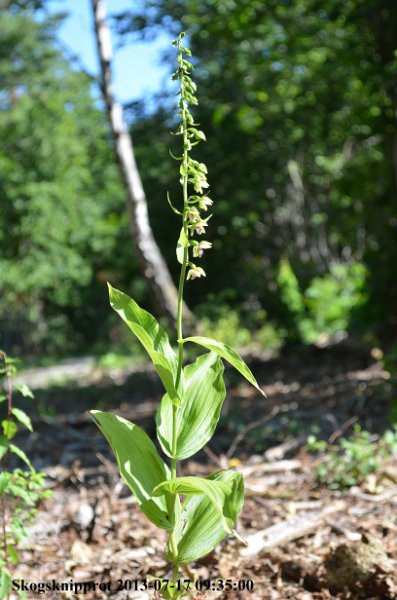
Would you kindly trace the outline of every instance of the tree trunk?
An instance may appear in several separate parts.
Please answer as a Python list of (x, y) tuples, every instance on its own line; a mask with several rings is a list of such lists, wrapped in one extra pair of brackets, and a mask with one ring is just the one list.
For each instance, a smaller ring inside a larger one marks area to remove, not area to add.
[(93, 13), (98, 54), (101, 68), (102, 88), (103, 97), (105, 101), (110, 122), (112, 133), (115, 141), (118, 160), (126, 190), (127, 211), (129, 215), (132, 236), (138, 255), (143, 275), (148, 283), (153, 300), (159, 312), (166, 317), (175, 327), (177, 310), (177, 299), (178, 293), (168, 269), (154, 238), (149, 221), (145, 194), (135, 159), (132, 141), (123, 117), (122, 109), (116, 100), (113, 93), (111, 64), (112, 56), (112, 50), (110, 32), (106, 22), (106, 0), (91, 0)]

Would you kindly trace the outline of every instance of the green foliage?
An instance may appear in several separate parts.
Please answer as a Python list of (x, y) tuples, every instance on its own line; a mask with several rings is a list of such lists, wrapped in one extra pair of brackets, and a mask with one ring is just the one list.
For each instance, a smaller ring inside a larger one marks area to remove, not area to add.
[[(329, 273), (322, 277), (315, 277), (305, 291), (305, 301), (309, 315), (313, 322), (314, 335), (319, 332), (332, 336), (341, 331), (346, 331), (349, 323), (349, 317), (355, 309), (364, 303), (366, 298), (363, 291), (367, 275), (367, 269), (360, 263), (332, 265)], [(309, 333), (304, 334), (302, 329), (303, 337), (311, 341)]]
[[(395, 1), (387, 0), (381, 6), (370, 0), (342, 2), (338, 0), (292, 0), (284, 4), (273, 0), (244, 0), (237, 2), (145, 0), (144, 5), (126, 13), (120, 21), (124, 32), (141, 30), (143, 35), (155, 35), (162, 30), (188, 28), (190, 46), (195, 57), (197, 80), (206, 102), (194, 111), (208, 138), (205, 155), (212, 173), (211, 195), (220, 199), (212, 222), (214, 237), (208, 236), (217, 251), (208, 257), (208, 276), (200, 290), (187, 290), (188, 305), (202, 302), (208, 289), (218, 294), (226, 288), (235, 288), (234, 308), (244, 302), (266, 310), (272, 322), (295, 330), (295, 336), (300, 337), (294, 317), (280, 300), (280, 288), (274, 284), (283, 255), (291, 262), (302, 291), (317, 277), (333, 279), (332, 265), (364, 264), (367, 272), (362, 310), (345, 305), (343, 318), (351, 327), (376, 322), (393, 325), (397, 300), (396, 243), (396, 172), (392, 149), (395, 145), (396, 122), (392, 107), (396, 105), (396, 45), (393, 24), (397, 18)], [(141, 115), (133, 125), (139, 159), (146, 165), (143, 175), (148, 197), (156, 199), (164, 185), (175, 196), (166, 138), (169, 118), (162, 105), (154, 115)], [(174, 249), (165, 240), (170, 239), (171, 225), (166, 224), (165, 207), (155, 200), (150, 206), (155, 231), (169, 259)], [(388, 294), (383, 294), (387, 280)]]
[(316, 342), (321, 335), (331, 338), (337, 334), (346, 331), (349, 325), (349, 318), (353, 311), (362, 305), (365, 301), (364, 285), (366, 281), (367, 271), (364, 265), (356, 262), (344, 264), (332, 265), (327, 274), (313, 278), (306, 289), (302, 292), (297, 278), (288, 260), (284, 258), (281, 262), (277, 280), (280, 290), (281, 297), (295, 319), (295, 325), (299, 332), (301, 339), (307, 343)]
[[(180, 122), (176, 134), (183, 137), (183, 155), (179, 158), (183, 205), (176, 208), (168, 198), (171, 208), (182, 219), (182, 227), (177, 244), (176, 255), (181, 267), (180, 282), (178, 292), (178, 355), (172, 348), (167, 334), (154, 317), (128, 296), (108, 285), (111, 305), (147, 351), (164, 386), (165, 393), (156, 415), (157, 436), (164, 452), (171, 460), (170, 468), (164, 463), (147, 434), (135, 425), (111, 413), (91, 411), (93, 418), (107, 439), (116, 457), (121, 474), (140, 504), (141, 509), (153, 523), (170, 533), (165, 557), (172, 563), (172, 585), (161, 591), (164, 598), (181, 598), (185, 591), (177, 588), (179, 565), (197, 559), (211, 551), (228, 534), (232, 533), (234, 524), (243, 505), (244, 487), (242, 475), (229, 471), (216, 472), (206, 478), (190, 476), (178, 477), (176, 461), (190, 457), (204, 446), (214, 434), (225, 396), (222, 359), (228, 362), (259, 391), (261, 391), (252, 373), (237, 352), (224, 343), (203, 336), (183, 337), (183, 293), (185, 282), (205, 275), (204, 269), (191, 260), (199, 258), (212, 244), (194, 239), (205, 232), (209, 218), (202, 219), (201, 212), (213, 203), (204, 193), (208, 185), (206, 177), (207, 169), (204, 164), (193, 159), (189, 151), (206, 137), (197, 127), (189, 110), (189, 104), (197, 105), (195, 94), (196, 87), (190, 76), (192, 65), (184, 57), (191, 52), (182, 45), (183, 33), (176, 39), (178, 68), (174, 76), (180, 84), (178, 111)], [(184, 347), (188, 341), (211, 351), (198, 357), (193, 364), (184, 366)]]
[(319, 451), (326, 454), (317, 462), (314, 469), (315, 475), (319, 482), (326, 484), (332, 489), (343, 489), (364, 483), (371, 474), (379, 473), (382, 467), (386, 467), (395, 463), (397, 452), (397, 429), (386, 431), (380, 439), (366, 431), (364, 431), (356, 424), (353, 434), (348, 438), (342, 438), (338, 444), (329, 444), (312, 436), (308, 438), (307, 450), (314, 452)]
[[(0, 152), (0, 282), (2, 293), (0, 300), (0, 319), (2, 332), (8, 347), (31, 348), (33, 344), (47, 350), (80, 350), (88, 338), (92, 344), (105, 330), (103, 300), (106, 296), (105, 283), (109, 272), (116, 276), (127, 266), (122, 250), (127, 233), (127, 220), (122, 214), (124, 196), (108, 133), (105, 115), (96, 105), (91, 90), (91, 78), (80, 72), (61, 55), (55, 44), (56, 20), (36, 19), (29, 9), (17, 11), (11, 7), (0, 12), (0, 68), (2, 75), (0, 86), (0, 135), (3, 143)], [(126, 273), (133, 273), (128, 266)]]
[[(301, 317), (293, 303), (280, 301), (280, 288), (276, 283), (281, 258), (288, 258), (303, 293), (316, 278), (326, 279), (318, 293), (330, 296), (334, 278), (333, 265), (363, 264), (367, 270), (359, 304), (345, 303), (338, 316), (350, 329), (372, 323), (394, 327), (397, 296), (395, 199), (397, 178), (394, 159), (396, 89), (395, 1), (387, 0), (381, 6), (371, 0), (292, 0), (285, 4), (270, 0), (243, 0), (239, 2), (144, 0), (122, 18), (124, 31), (155, 35), (163, 28), (180, 31), (182, 22), (189, 30), (189, 46), (194, 50), (197, 79), (206, 102), (195, 107), (195, 118), (200, 127), (191, 123), (186, 135), (196, 154), (189, 164), (177, 165), (184, 174), (188, 168), (197, 188), (207, 192), (202, 150), (203, 130), (209, 135), (204, 158), (212, 169), (213, 181), (209, 199), (201, 201), (199, 231), (210, 230), (203, 241), (191, 239), (191, 277), (208, 277), (200, 287), (187, 287), (185, 295), (189, 307), (202, 306), (210, 289), (218, 299), (225, 289), (234, 289), (234, 296), (226, 302), (239, 316), (242, 305), (266, 312), (275, 329), (287, 329), (291, 338), (315, 339), (318, 329), (335, 330), (334, 324), (307, 321), (298, 327)], [(55, 38), (58, 19), (45, 20), (42, 13), (34, 14), (35, 2), (10, 2), (0, 15), (0, 134), (3, 142), (0, 154), (0, 281), (3, 292), (0, 302), (0, 319), (7, 346), (73, 352), (104, 338), (110, 326), (104, 307), (104, 283), (108, 278), (124, 289), (133, 282), (132, 295), (142, 303), (146, 300), (145, 284), (128, 252), (127, 216), (122, 214), (124, 197), (105, 117), (92, 96), (92, 81), (58, 51)], [(172, 264), (180, 225), (167, 218), (168, 203), (157, 201), (167, 188), (174, 209), (181, 211), (181, 197), (169, 154), (170, 100), (164, 95), (154, 103), (136, 102), (129, 107), (131, 127), (155, 236), (167, 263)], [(205, 211), (212, 196), (220, 199), (209, 229)], [(182, 261), (186, 233), (176, 249)], [(179, 157), (177, 135), (170, 150)], [(247, 331), (256, 333), (256, 325), (247, 321)], [(148, 114), (147, 104), (158, 106), (155, 112)], [(186, 98), (193, 97), (186, 79)], [(113, 340), (119, 343), (119, 330), (113, 332)], [(176, 277), (180, 263), (170, 267)], [(212, 243), (216, 253), (207, 252)]]
[[(221, 305), (209, 310), (210, 315), (201, 317), (198, 326), (198, 331), (202, 336), (207, 337), (210, 335), (217, 339), (221, 339), (225, 344), (232, 345), (241, 351), (252, 352), (260, 352), (264, 349), (272, 351), (278, 351), (282, 345), (284, 334), (280, 329), (276, 329), (274, 325), (268, 321), (265, 310), (254, 311), (250, 311), (248, 315), (248, 322), (244, 324), (242, 316), (238, 311), (226, 305)], [(200, 307), (203, 314), (208, 310), (208, 300), (205, 307)], [(216, 303), (217, 299), (211, 300)]]
[[(16, 373), (16, 360), (8, 357), (4, 352), (0, 351), (1, 364), (0, 369), (0, 411), (2, 431), (0, 435), (0, 457), (1, 465), (0, 480), (1, 528), (0, 559), (0, 599), (8, 598), (11, 587), (11, 567), (19, 563), (18, 545), (29, 537), (29, 526), (36, 514), (36, 507), (40, 500), (49, 497), (50, 491), (44, 490), (45, 474), (36, 472), (25, 453), (11, 441), (18, 432), (20, 425), (32, 432), (32, 424), (28, 414), (13, 405), (12, 380)], [(14, 454), (27, 465), (28, 471), (18, 468), (7, 470), (6, 461), (10, 454)], [(34, 397), (29, 389), (24, 385), (17, 388), (23, 397)]]

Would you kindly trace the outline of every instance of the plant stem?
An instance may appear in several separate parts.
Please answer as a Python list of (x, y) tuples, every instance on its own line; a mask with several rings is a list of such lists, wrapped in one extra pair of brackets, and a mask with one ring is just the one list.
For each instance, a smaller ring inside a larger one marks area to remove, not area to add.
[[(176, 378), (176, 388), (179, 388), (182, 374), (184, 345), (182, 341), (183, 335), (183, 296), (186, 273), (188, 262), (188, 247), (184, 248), (178, 291), (177, 322), (178, 354), (178, 364)], [(183, 227), (187, 239), (188, 233), (186, 211), (188, 207), (188, 178), (187, 174), (188, 158), (188, 145), (187, 128), (186, 111), (182, 101), (182, 117), (183, 139), (184, 152), (183, 155), (184, 172), (186, 173), (183, 177)], [(174, 559), (172, 567), (172, 581), (175, 586), (179, 575), (179, 566), (176, 562), (178, 551), (175, 535), (175, 506), (178, 495), (171, 496), (171, 501), (170, 512), (174, 520), (173, 524), (174, 528), (170, 533), (169, 539), (172, 552)], [(176, 428), (178, 407), (174, 405), (172, 416), (172, 455), (175, 457), (177, 450), (177, 432)], [(171, 478), (176, 478), (177, 474), (177, 459), (172, 457), (171, 462)]]

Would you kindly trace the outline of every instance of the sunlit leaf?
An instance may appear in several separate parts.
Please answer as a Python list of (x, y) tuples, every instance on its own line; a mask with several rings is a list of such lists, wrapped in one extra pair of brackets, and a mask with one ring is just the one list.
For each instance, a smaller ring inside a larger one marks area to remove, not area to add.
[(193, 336), (181, 340), (183, 343), (188, 342), (193, 342), (217, 353), (219, 356), (227, 361), (255, 387), (261, 394), (265, 395), (263, 391), (260, 388), (253, 374), (239, 354), (234, 349), (227, 345), (210, 338), (199, 336)]
[(2, 599), (7, 598), (11, 589), (11, 576), (8, 570), (4, 567), (0, 570), (0, 599)]
[[(222, 406), (226, 392), (223, 377), (223, 366), (221, 361), (215, 353), (212, 352), (199, 357), (194, 364), (185, 367), (185, 387), (184, 398), (176, 413), (176, 459), (186, 459), (200, 450), (212, 437), (219, 419)], [(161, 402), (156, 417), (158, 439), (164, 451), (168, 456), (172, 457), (172, 430), (173, 408), (171, 400), (166, 393)]]
[(21, 409), (13, 407), (11, 412), (19, 422), (32, 432), (34, 430), (33, 429), (30, 417), (23, 411)]
[(17, 456), (24, 462), (28, 465), (30, 469), (34, 469), (29, 459), (23, 450), (13, 444), (9, 444), (8, 449), (9, 451)]
[(9, 475), (9, 474), (5, 472), (1, 472), (3, 473), (0, 473), (0, 498), (4, 493), (8, 485)]
[[(14, 565), (17, 565), (19, 560), (18, 552), (16, 550), (14, 546), (8, 545), (6, 551), (11, 560)], [(1, 595), (0, 597), (1, 599)]]
[(152, 493), (156, 496), (168, 492), (172, 494), (205, 495), (209, 500), (217, 511), (219, 520), (221, 521), (224, 529), (231, 534), (231, 529), (229, 525), (230, 519), (228, 502), (228, 498), (232, 492), (232, 486), (226, 482), (209, 480), (205, 478), (190, 476), (186, 476), (168, 480), (157, 486)]
[[(231, 470), (216, 472), (208, 477), (209, 481), (226, 483), (231, 489), (230, 494), (227, 495), (224, 507), (224, 519), (227, 523), (227, 529), (219, 517), (219, 513), (211, 500), (205, 495), (190, 495), (183, 504), (181, 518), (178, 522), (175, 532), (178, 549), (178, 556), (177, 560), (179, 564), (192, 562), (207, 554), (213, 550), (231, 530), (242, 508), (244, 500), (244, 485), (242, 475)], [(169, 550), (166, 555), (170, 558)]]
[(169, 497), (167, 493), (165, 497), (153, 497), (153, 489), (169, 477), (169, 470), (167, 466), (161, 459), (153, 443), (143, 430), (129, 421), (115, 414), (93, 410), (91, 414), (112, 448), (118, 464), (122, 477), (136, 497), (142, 510), (149, 520), (161, 528), (169, 530), (171, 526), (168, 514), (168, 505)]
[(188, 239), (184, 230), (184, 228), (182, 228), (180, 234), (177, 244), (176, 253), (177, 259), (180, 264), (183, 264), (184, 258), (184, 254), (185, 250), (188, 246)]
[(8, 440), (12, 439), (15, 435), (17, 433), (18, 429), (17, 425), (12, 421), (7, 419), (6, 419), (1, 422), (1, 423), (4, 435)]
[(25, 384), (21, 384), (17, 386), (18, 391), (20, 392), (22, 396), (31, 398), (32, 399), (35, 397), (29, 387)]
[(167, 392), (174, 403), (177, 404), (181, 401), (175, 387), (175, 381), (177, 366), (177, 357), (170, 344), (168, 335), (155, 318), (148, 312), (140, 308), (138, 304), (131, 298), (127, 295), (108, 284), (109, 290), (110, 304), (140, 341), (148, 353)]

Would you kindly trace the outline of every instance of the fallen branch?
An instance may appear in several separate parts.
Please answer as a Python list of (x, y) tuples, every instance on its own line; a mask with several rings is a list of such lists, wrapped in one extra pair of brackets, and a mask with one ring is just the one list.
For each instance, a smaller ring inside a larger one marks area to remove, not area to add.
[(322, 511), (315, 513), (311, 513), (278, 523), (246, 537), (247, 547), (241, 550), (241, 554), (245, 557), (252, 557), (289, 542), (309, 534), (316, 530), (325, 518), (332, 513), (344, 510), (346, 507), (346, 502), (340, 501), (326, 507)]
[(272, 420), (274, 417), (280, 413), (290, 412), (296, 406), (296, 402), (292, 404), (287, 404), (275, 406), (268, 415), (265, 416), (258, 420), (252, 422), (247, 425), (236, 435), (231, 444), (226, 454), (226, 456), (228, 459), (232, 457), (241, 441), (245, 438), (248, 433), (253, 430)]
[(277, 473), (289, 471), (296, 471), (302, 469), (302, 461), (295, 459), (289, 460), (282, 460), (275, 462), (268, 463), (266, 462), (249, 465), (241, 467), (239, 470), (245, 478), (255, 473), (256, 474), (260, 473), (267, 474)]

